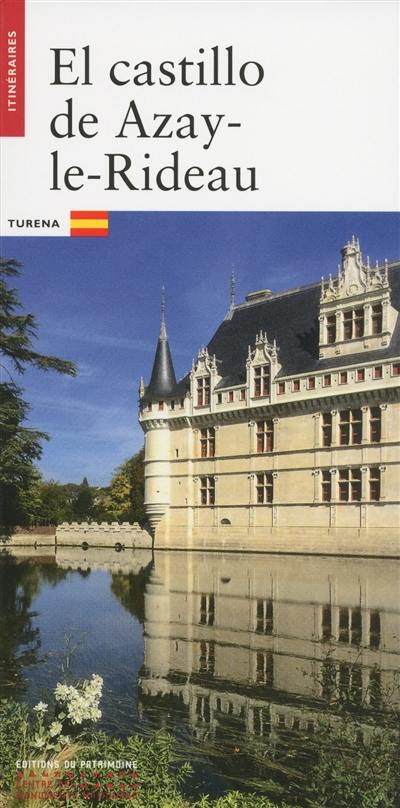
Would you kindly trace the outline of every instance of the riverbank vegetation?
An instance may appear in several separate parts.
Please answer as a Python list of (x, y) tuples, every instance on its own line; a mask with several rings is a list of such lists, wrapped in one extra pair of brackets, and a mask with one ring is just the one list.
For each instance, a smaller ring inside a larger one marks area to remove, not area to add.
[[(393, 709), (380, 724), (364, 724), (352, 708), (331, 713), (330, 717), (317, 722), (301, 789), (290, 785), (271, 794), (270, 783), (256, 793), (231, 791), (215, 799), (207, 795), (191, 797), (191, 766), (184, 758), (184, 752), (169, 735), (157, 733), (144, 737), (136, 735), (123, 740), (93, 729), (93, 725), (100, 717), (101, 677), (93, 675), (90, 680), (75, 685), (59, 683), (47, 703), (40, 702), (32, 710), (12, 700), (0, 701), (0, 793), (7, 808), (87, 808), (92, 805), (101, 808), (397, 808), (400, 791), (398, 716)], [(37, 762), (29, 768), (22, 768), (21, 760)], [(265, 756), (274, 754), (266, 738)], [(42, 789), (40, 800), (35, 796), (37, 787)], [(121, 766), (113, 766), (109, 762), (122, 762)]]
[(79, 483), (60, 483), (54, 480), (44, 480), (37, 469), (33, 470), (28, 490), (21, 500), (18, 525), (28, 527), (57, 525), (63, 522), (86, 521), (105, 522), (145, 522), (144, 502), (144, 482), (143, 449), (117, 467), (111, 478), (110, 485), (102, 487), (90, 485), (86, 477)]

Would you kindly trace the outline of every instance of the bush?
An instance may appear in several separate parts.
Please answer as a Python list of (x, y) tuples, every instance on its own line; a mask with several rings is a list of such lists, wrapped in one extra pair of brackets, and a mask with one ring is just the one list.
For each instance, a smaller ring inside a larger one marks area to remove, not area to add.
[(15, 776), (16, 761), (23, 756), (28, 719), (28, 711), (27, 707), (12, 700), (0, 700), (0, 707), (0, 790), (9, 790), (14, 782)]
[(397, 735), (388, 727), (361, 727), (351, 720), (336, 727), (321, 724), (317, 731), (315, 739), (318, 746), (317, 759), (311, 773), (311, 793), (319, 808), (393, 808), (400, 803), (399, 743)]

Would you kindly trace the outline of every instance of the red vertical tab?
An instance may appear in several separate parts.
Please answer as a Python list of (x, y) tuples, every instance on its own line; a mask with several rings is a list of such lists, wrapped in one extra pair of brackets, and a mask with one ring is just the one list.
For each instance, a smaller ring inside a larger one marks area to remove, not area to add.
[(0, 0), (0, 136), (11, 137), (22, 137), (25, 133), (25, 0)]

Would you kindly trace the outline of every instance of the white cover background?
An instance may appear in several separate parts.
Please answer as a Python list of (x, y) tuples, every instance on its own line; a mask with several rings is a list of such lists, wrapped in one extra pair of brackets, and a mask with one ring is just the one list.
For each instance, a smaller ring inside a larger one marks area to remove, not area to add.
[[(393, 211), (399, 208), (398, 61), (398, 3), (381, 0), (293, 2), (86, 2), (27, 0), (26, 137), (1, 139), (1, 235), (68, 235), (70, 209), (145, 210), (172, 210)], [(51, 151), (59, 148), (61, 165), (80, 164), (87, 173), (106, 173), (105, 152), (126, 152), (141, 166), (144, 152), (151, 152), (153, 170), (171, 163), (170, 153), (178, 147), (182, 166), (256, 165), (259, 192), (162, 192), (102, 191), (106, 182), (90, 181), (80, 192), (51, 191)], [(123, 58), (134, 64), (146, 58), (157, 66), (162, 60), (199, 59), (198, 47), (208, 49), (217, 44), (223, 49), (233, 44), (236, 62), (259, 60), (265, 68), (265, 79), (257, 88), (237, 87), (159, 87), (113, 86), (107, 74), (112, 63)], [(225, 113), (231, 121), (241, 121), (242, 128), (219, 131), (207, 152), (202, 147), (203, 140), (168, 140), (114, 139), (133, 97), (146, 124), (151, 124), (153, 113)], [(92, 87), (52, 87), (52, 47), (80, 48), (90, 44)], [(93, 112), (100, 118), (99, 135), (92, 139), (55, 140), (48, 126), (52, 115), (65, 110), (65, 99), (73, 96), (77, 113)], [(59, 218), (61, 230), (9, 230), (8, 218)]]

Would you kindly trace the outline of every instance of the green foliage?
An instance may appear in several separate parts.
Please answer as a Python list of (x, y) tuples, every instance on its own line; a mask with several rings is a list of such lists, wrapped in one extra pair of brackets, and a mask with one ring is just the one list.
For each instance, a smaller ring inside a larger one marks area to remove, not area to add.
[(0, 353), (8, 359), (11, 366), (20, 373), (24, 372), (27, 365), (32, 365), (44, 371), (53, 370), (62, 374), (76, 375), (76, 369), (73, 363), (53, 356), (47, 356), (32, 350), (32, 341), (37, 335), (38, 326), (34, 315), (30, 313), (24, 314), (18, 313), (22, 306), (18, 298), (17, 290), (8, 285), (8, 278), (19, 277), (21, 264), (13, 259), (0, 258)]
[(76, 499), (73, 505), (74, 513), (77, 519), (87, 519), (91, 516), (93, 509), (94, 497), (86, 477), (84, 477), (77, 493)]
[(20, 313), (21, 305), (19, 301), (17, 291), (8, 284), (9, 279), (19, 275), (19, 264), (15, 260), (0, 259), (0, 356), (4, 359), (0, 366), (8, 373), (10, 381), (0, 383), (0, 526), (6, 530), (17, 523), (29, 523), (34, 519), (37, 500), (34, 505), (34, 511), (29, 510), (29, 494), (34, 486), (37, 473), (33, 464), (42, 455), (41, 441), (47, 437), (45, 433), (29, 428), (24, 424), (30, 407), (22, 400), (22, 390), (15, 385), (9, 370), (24, 373), (26, 366), (32, 365), (44, 371), (52, 370), (75, 376), (76, 370), (73, 363), (51, 356), (46, 356), (33, 350), (32, 341), (37, 335), (37, 324), (33, 314)]
[[(267, 797), (257, 795), (253, 793), (245, 794), (234, 791), (215, 800), (211, 800), (209, 797), (204, 797), (197, 802), (193, 804), (193, 808), (277, 808), (276, 804), (271, 802)], [(286, 803), (282, 803), (279, 808), (291, 808)]]
[[(95, 805), (99, 808), (279, 808), (269, 798), (263, 795), (233, 791), (215, 799), (205, 796), (198, 799), (190, 799), (184, 795), (185, 785), (190, 777), (191, 767), (177, 758), (172, 738), (157, 732), (150, 739), (134, 736), (125, 741), (111, 737), (103, 732), (96, 732), (91, 735), (83, 734), (78, 738), (79, 748), (71, 750), (71, 754), (81, 760), (112, 760), (137, 761), (137, 792), (132, 796), (133, 779), (129, 773), (122, 778), (117, 769), (111, 781), (114, 791), (110, 793), (110, 769), (85, 770), (85, 782), (90, 793), (98, 795), (90, 801), (86, 793), (80, 796), (80, 768), (74, 769), (71, 781), (62, 780), (62, 789), (68, 788), (70, 805), (79, 808)], [(295, 799), (291, 804), (292, 808), (307, 805), (316, 808), (395, 808), (399, 803), (398, 736), (384, 728), (371, 727), (362, 735), (350, 724), (341, 723), (336, 725), (321, 722), (315, 735), (316, 747), (319, 751), (311, 774), (309, 796)], [(3, 792), (10, 790), (15, 774), (15, 762), (30, 746), (37, 732), (37, 724), (27, 725), (27, 708), (10, 701), (0, 703), (0, 757), (2, 761), (0, 776), (0, 787)], [(65, 798), (60, 796), (47, 802), (46, 806), (57, 808), (65, 804)], [(121, 796), (121, 780), (127, 784), (128, 792)], [(280, 808), (291, 808), (286, 802), (279, 804)]]
[(112, 478), (108, 492), (102, 500), (102, 512), (106, 518), (117, 521), (136, 521), (143, 525), (146, 519), (143, 502), (144, 502), (144, 448), (118, 467)]
[(0, 707), (0, 790), (9, 790), (14, 782), (15, 776), (15, 762), (22, 756), (27, 725), (28, 710), (26, 706), (19, 704), (14, 701), (10, 701), (0, 700)]
[(378, 727), (359, 727), (352, 720), (336, 726), (321, 723), (317, 731), (315, 740), (318, 748), (315, 764), (311, 773), (311, 794), (319, 808), (394, 808), (400, 798), (399, 745), (398, 737), (388, 728)]

